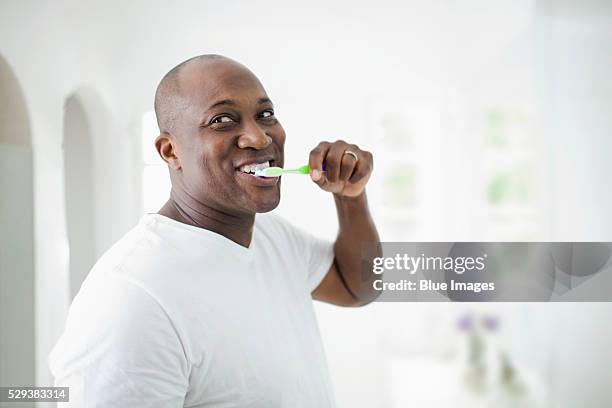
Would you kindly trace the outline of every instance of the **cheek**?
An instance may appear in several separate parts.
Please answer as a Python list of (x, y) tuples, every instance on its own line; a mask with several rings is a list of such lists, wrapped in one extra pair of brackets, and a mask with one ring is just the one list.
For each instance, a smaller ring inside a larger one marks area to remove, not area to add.
[(275, 138), (276, 143), (281, 147), (284, 147), (285, 140), (286, 138), (286, 134), (283, 128), (279, 122), (278, 128), (279, 126), (279, 130), (276, 135)]
[(284, 130), (280, 126), (280, 130), (275, 132), (271, 135), (272, 139), (272, 142), (275, 147), (274, 149), (279, 156), (282, 162), (275, 164), (279, 166), (284, 166), (284, 147), (286, 136)]
[(208, 174), (217, 175), (224, 174), (228, 174), (228, 171), (233, 171), (232, 152), (232, 140), (228, 137), (220, 137), (212, 138), (212, 137), (197, 148), (197, 152), (196, 156), (198, 157), (197, 164), (201, 172), (205, 176)]

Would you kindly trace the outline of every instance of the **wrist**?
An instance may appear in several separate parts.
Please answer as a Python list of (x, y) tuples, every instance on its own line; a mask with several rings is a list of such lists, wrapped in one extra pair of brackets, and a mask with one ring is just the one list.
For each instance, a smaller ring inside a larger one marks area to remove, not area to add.
[(333, 193), (334, 198), (336, 205), (342, 208), (347, 208), (362, 207), (367, 205), (366, 193), (364, 189), (359, 195), (355, 196), (347, 196), (336, 193)]

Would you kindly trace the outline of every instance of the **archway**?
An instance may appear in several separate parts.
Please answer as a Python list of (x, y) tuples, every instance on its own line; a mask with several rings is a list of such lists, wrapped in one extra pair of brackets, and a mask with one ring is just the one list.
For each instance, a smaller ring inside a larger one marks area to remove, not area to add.
[(34, 243), (32, 149), (30, 123), (24, 96), (16, 76), (6, 60), (0, 55), (0, 193), (2, 197), (0, 203), (0, 385), (35, 385), (35, 332), (34, 309)]
[(63, 124), (64, 134), (63, 143), (65, 200), (67, 231), (70, 252), (69, 263), (70, 289), (71, 300), (75, 296), (94, 262), (95, 250), (95, 215), (93, 188), (94, 179), (93, 174), (93, 160), (91, 126), (87, 113), (82, 101), (77, 94), (73, 94), (66, 99), (64, 110), (64, 119)]
[(130, 174), (124, 171), (125, 163), (125, 140), (118, 138), (111, 112), (101, 95), (94, 89), (89, 86), (80, 86), (66, 98), (64, 108), (63, 133), (63, 146), (66, 220), (70, 254), (69, 262), (70, 294), (74, 297), (95, 261), (124, 231), (126, 207), (118, 197), (122, 198), (126, 194), (121, 192), (129, 180)]

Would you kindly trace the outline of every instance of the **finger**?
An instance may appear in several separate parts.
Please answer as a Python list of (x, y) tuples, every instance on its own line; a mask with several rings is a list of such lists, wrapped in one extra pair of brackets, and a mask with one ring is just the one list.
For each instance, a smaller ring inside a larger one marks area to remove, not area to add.
[(332, 183), (336, 183), (339, 181), (341, 168), (342, 157), (344, 152), (348, 146), (348, 144), (340, 140), (335, 142), (331, 145), (326, 157), (324, 161), (326, 167), (327, 179)]
[(359, 158), (356, 164), (352, 174), (348, 180), (349, 183), (352, 184), (356, 183), (367, 177), (369, 177), (373, 169), (373, 157), (371, 153), (367, 151), (360, 151)]
[(323, 164), (328, 151), (332, 143), (326, 142), (321, 142), (310, 152), (309, 157), (309, 163), (310, 173), (312, 180), (316, 182), (322, 179), (324, 179), (322, 171)]
[(355, 145), (351, 145), (343, 152), (341, 161), (340, 170), (339, 181), (348, 181), (352, 175), (358, 161), (355, 157), (350, 154), (345, 153), (347, 149), (355, 153), (359, 156), (360, 149)]

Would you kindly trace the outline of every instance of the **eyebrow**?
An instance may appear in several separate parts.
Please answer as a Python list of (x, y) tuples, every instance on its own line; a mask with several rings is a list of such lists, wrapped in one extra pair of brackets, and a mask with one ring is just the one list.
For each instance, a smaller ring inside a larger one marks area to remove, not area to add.
[(267, 97), (263, 97), (258, 100), (258, 104), (272, 103), (272, 101)]
[[(216, 102), (208, 108), (208, 111), (220, 106), (235, 106), (236, 102), (230, 99), (225, 99)], [(257, 104), (259, 104), (272, 103), (270, 99), (267, 97), (263, 97), (258, 100)]]
[(207, 109), (210, 110), (219, 106), (227, 105), (231, 106), (236, 104), (235, 103), (233, 100), (228, 99), (224, 99), (217, 102), (216, 102)]

